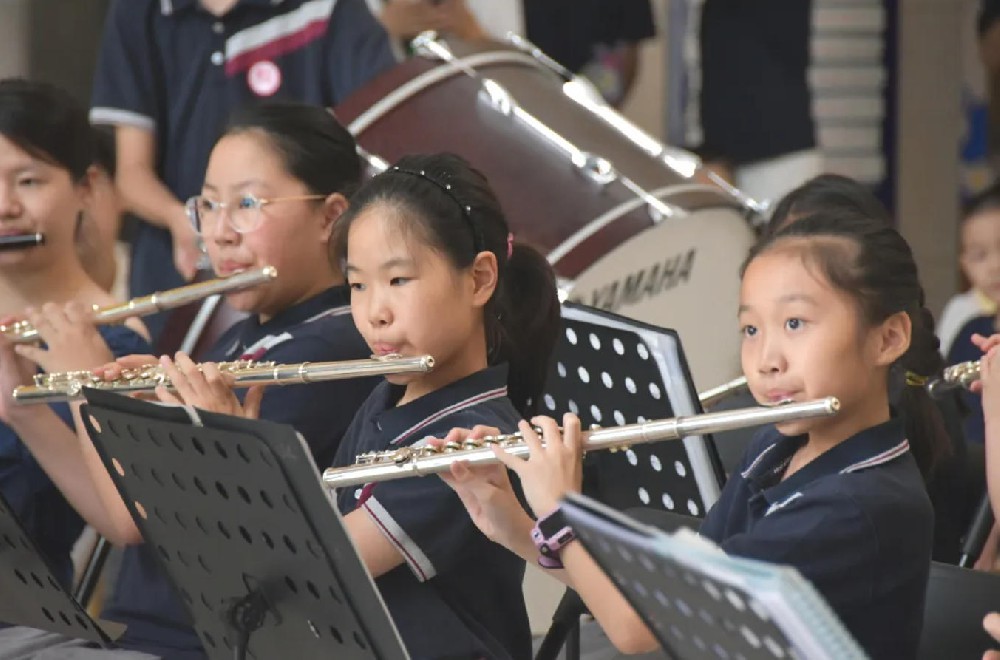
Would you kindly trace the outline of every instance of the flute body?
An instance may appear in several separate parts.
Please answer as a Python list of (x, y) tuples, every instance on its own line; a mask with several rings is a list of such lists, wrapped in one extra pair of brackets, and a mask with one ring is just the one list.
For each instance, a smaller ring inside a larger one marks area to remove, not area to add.
[(934, 397), (938, 397), (950, 391), (960, 388), (969, 389), (972, 384), (980, 379), (980, 361), (969, 361), (955, 364), (945, 368), (942, 373), (941, 377), (933, 379), (926, 384), (927, 393)]
[(44, 235), (40, 233), (22, 234), (16, 235), (0, 236), (0, 251), (9, 251), (32, 247), (44, 244)]
[[(150, 295), (133, 299), (121, 304), (95, 309), (94, 322), (100, 325), (120, 323), (129, 318), (137, 317), (175, 308), (214, 295), (242, 290), (274, 280), (278, 276), (275, 268), (268, 266), (242, 272), (230, 276), (184, 286), (164, 292), (157, 292)], [(38, 331), (27, 321), (19, 321), (12, 324), (0, 325), (0, 332), (12, 343), (27, 343), (39, 340)]]
[[(840, 403), (834, 396), (807, 402), (783, 404), (771, 407), (754, 407), (673, 418), (584, 432), (585, 450), (622, 449), (631, 445), (677, 439), (692, 435), (717, 432), (759, 425), (830, 416), (839, 411)], [(360, 455), (354, 465), (324, 470), (323, 482), (330, 489), (446, 472), (457, 460), (476, 465), (498, 463), (490, 445), (497, 445), (513, 455), (525, 457), (531, 452), (519, 433), (449, 444), (441, 449), (428, 445)]]
[[(432, 356), (403, 357), (395, 354), (367, 359), (282, 365), (270, 362), (239, 361), (218, 363), (219, 370), (233, 376), (236, 387), (248, 387), (254, 385), (280, 385), (319, 382), (343, 379), (406, 373), (423, 373), (433, 369), (434, 360)], [(35, 385), (17, 387), (12, 396), (17, 404), (48, 403), (82, 398), (84, 387), (120, 393), (151, 392), (158, 386), (170, 387), (170, 383), (163, 370), (158, 364), (126, 371), (116, 380), (104, 380), (87, 371), (35, 375)]]
[(722, 401), (730, 397), (743, 392), (748, 388), (748, 384), (746, 376), (740, 376), (721, 385), (699, 393), (699, 400), (704, 409), (710, 408)]

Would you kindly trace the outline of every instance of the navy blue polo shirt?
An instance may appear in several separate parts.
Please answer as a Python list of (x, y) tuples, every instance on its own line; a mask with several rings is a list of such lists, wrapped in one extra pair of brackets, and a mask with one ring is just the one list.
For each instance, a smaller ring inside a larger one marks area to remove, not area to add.
[(700, 146), (708, 158), (724, 158), (735, 167), (816, 147), (816, 133), (808, 75), (813, 2), (806, 0), (776, 0), (758, 1), (705, 0), (702, 5), (699, 25), (700, 81), (699, 111), (704, 143)]
[[(157, 151), (156, 169), (165, 185), (182, 201), (200, 191), (210, 151), (233, 110), (261, 98), (293, 100), (331, 107), (395, 62), (386, 33), (362, 0), (241, 0), (224, 16), (218, 19), (203, 9), (197, 0), (116, 0), (111, 6), (105, 26), (93, 89), (91, 117), (92, 123), (141, 127), (155, 134)], [(172, 265), (170, 232), (141, 222), (133, 241), (129, 295), (137, 296), (182, 285), (182, 279)]]
[(807, 441), (805, 436), (787, 437), (770, 428), (761, 431), (752, 442), (739, 469), (730, 477), (718, 502), (704, 519), (701, 532), (731, 554), (793, 566), (817, 588), (873, 660), (915, 658), (921, 631), (932, 544), (933, 512), (921, 475), (904, 435), (901, 421), (893, 419), (848, 438), (782, 481), (782, 476), (795, 451)]
[[(84, 526), (84, 522), (59, 491), (28, 449), (9, 426), (0, 423), (0, 492), (29, 535), (45, 555), (57, 578), (66, 586), (71, 585), (73, 572), (70, 552)], [(147, 353), (151, 350), (145, 339), (126, 326), (100, 326), (99, 331), (109, 348), (116, 357), (138, 353)], [(68, 426), (72, 426), (72, 414), (67, 403), (51, 404), (52, 409)]]
[[(479, 533), (456, 494), (440, 479), (432, 476), (379, 483), (359, 488), (339, 489), (336, 504), (343, 515), (362, 507), (404, 557), (405, 562), (375, 580), (413, 660), (473, 659), (518, 660), (531, 657), (530, 634), (522, 591), (524, 562)], [(413, 445), (430, 436), (443, 437), (453, 428), (482, 424), (499, 427), (504, 432), (514, 431), (520, 416), (506, 396), (507, 367), (498, 365), (476, 373), (404, 405), (397, 406), (405, 388), (382, 382), (372, 393), (348, 429), (333, 466), (352, 465), (357, 454)]]
[[(370, 351), (355, 327), (350, 312), (348, 287), (340, 286), (331, 288), (277, 315), (263, 324), (254, 316), (241, 321), (223, 335), (206, 357), (206, 361), (229, 361), (239, 359), (266, 360), (284, 364), (369, 358)], [(116, 589), (102, 616), (128, 625), (128, 631), (119, 643), (122, 647), (181, 660), (206, 657), (199, 640), (190, 623), (191, 619), (153, 553), (143, 544), (125, 549)], [(293, 426), (306, 439), (319, 466), (331, 460), (356, 410), (361, 406), (380, 379), (366, 378), (269, 387), (264, 393), (260, 418)], [(333, 400), (338, 405), (325, 405)]]
[[(970, 320), (962, 327), (953, 342), (947, 358), (949, 364), (970, 361), (978, 361), (983, 355), (982, 351), (970, 341), (973, 334), (978, 334), (988, 337), (996, 332), (995, 317), (990, 315), (976, 317)], [(962, 389), (960, 396), (968, 411), (964, 419), (964, 436), (967, 441), (981, 444), (985, 443), (985, 423), (981, 395)]]
[(545, 53), (572, 71), (578, 72), (594, 59), (597, 45), (613, 47), (621, 43), (633, 44), (655, 36), (656, 30), (650, 0), (616, 0), (612, 3), (605, 0), (547, 0), (543, 2), (528, 0), (522, 3), (527, 37)]

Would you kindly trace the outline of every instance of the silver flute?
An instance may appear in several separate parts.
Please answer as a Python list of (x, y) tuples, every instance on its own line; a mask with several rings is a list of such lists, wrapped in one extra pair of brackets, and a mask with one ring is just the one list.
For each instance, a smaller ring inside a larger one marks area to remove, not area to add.
[[(687, 436), (804, 419), (831, 416), (839, 410), (841, 404), (834, 396), (823, 399), (765, 407), (754, 407), (658, 420), (604, 429), (597, 429), (583, 432), (585, 451), (624, 449), (632, 445), (679, 439)], [(463, 461), (475, 465), (493, 464), (499, 462), (490, 447), (495, 445), (516, 456), (527, 457), (531, 451), (519, 433), (448, 443), (440, 448), (430, 445), (363, 454), (357, 457), (354, 465), (338, 468), (329, 468), (323, 472), (323, 482), (330, 489), (439, 473), (448, 471), (453, 463)]]
[(34, 233), (32, 234), (11, 235), (0, 237), (0, 251), (9, 251), (16, 250), (43, 245), (45, 241), (43, 233)]
[(699, 393), (699, 400), (704, 409), (710, 408), (722, 401), (742, 392), (747, 389), (748, 385), (746, 376), (740, 376), (721, 385), (709, 389)]
[[(223, 278), (218, 278), (132, 299), (124, 303), (105, 307), (94, 307), (94, 322), (99, 325), (106, 325), (120, 323), (130, 318), (143, 316), (174, 308), (215, 295), (246, 289), (274, 280), (277, 276), (277, 270), (269, 265), (261, 268), (245, 271)], [(28, 321), (19, 321), (14, 323), (0, 326), (0, 333), (13, 343), (27, 343), (39, 340), (39, 333)]]
[[(272, 362), (239, 361), (216, 363), (221, 373), (233, 375), (235, 387), (248, 387), (254, 385), (279, 385), (321, 382), (342, 379), (410, 373), (423, 373), (433, 370), (434, 358), (428, 355), (407, 357), (391, 354), (366, 359), (292, 364), (276, 364)], [(120, 393), (151, 392), (159, 386), (172, 387), (161, 365), (152, 364), (134, 369), (124, 370), (118, 378), (105, 380), (88, 371), (78, 371), (36, 375), (34, 385), (16, 387), (12, 397), (17, 404), (34, 404), (74, 400), (82, 397), (84, 387)]]
[(928, 393), (933, 397), (938, 397), (950, 391), (960, 388), (969, 389), (972, 384), (980, 379), (980, 361), (969, 361), (955, 364), (945, 368), (940, 377), (930, 380), (925, 386)]

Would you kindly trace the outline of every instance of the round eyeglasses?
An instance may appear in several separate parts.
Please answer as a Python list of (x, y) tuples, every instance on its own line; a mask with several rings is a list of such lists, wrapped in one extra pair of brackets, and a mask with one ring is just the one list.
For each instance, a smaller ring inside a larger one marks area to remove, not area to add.
[(228, 225), (234, 231), (241, 234), (252, 232), (261, 226), (263, 218), (262, 208), (270, 204), (286, 201), (324, 200), (325, 195), (307, 195), (289, 196), (264, 199), (247, 194), (229, 202), (220, 202), (200, 195), (189, 198), (185, 205), (188, 216), (198, 234), (202, 234), (207, 231), (217, 231), (219, 219), (225, 214)]

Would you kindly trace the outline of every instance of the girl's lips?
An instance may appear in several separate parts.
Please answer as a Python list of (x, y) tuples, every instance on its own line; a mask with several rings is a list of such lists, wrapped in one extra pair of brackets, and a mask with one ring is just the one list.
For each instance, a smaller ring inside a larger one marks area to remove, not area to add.
[(233, 262), (223, 262), (217, 270), (217, 274), (221, 276), (228, 276), (248, 270), (249, 266), (244, 264)]
[(772, 403), (777, 403), (794, 400), (795, 392), (784, 390), (768, 390), (765, 395), (768, 401)]

